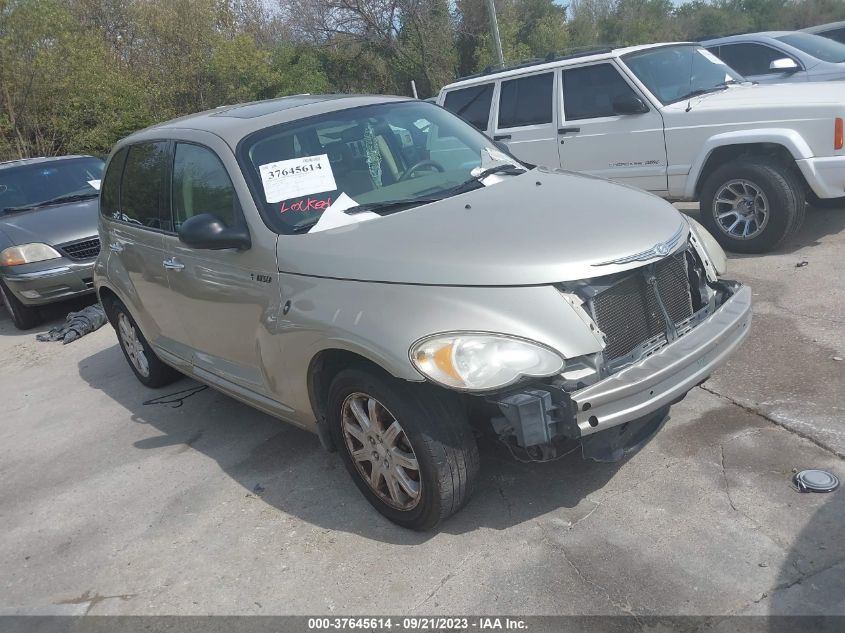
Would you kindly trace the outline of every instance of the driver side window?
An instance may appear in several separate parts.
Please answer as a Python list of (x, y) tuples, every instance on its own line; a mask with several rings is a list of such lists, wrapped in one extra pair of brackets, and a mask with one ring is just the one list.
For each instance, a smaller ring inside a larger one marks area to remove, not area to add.
[(175, 151), (172, 186), (172, 205), (175, 231), (188, 219), (196, 215), (207, 213), (214, 215), (230, 227), (235, 225), (236, 194), (227, 172), (220, 160), (211, 150), (201, 146), (185, 143), (177, 143)]

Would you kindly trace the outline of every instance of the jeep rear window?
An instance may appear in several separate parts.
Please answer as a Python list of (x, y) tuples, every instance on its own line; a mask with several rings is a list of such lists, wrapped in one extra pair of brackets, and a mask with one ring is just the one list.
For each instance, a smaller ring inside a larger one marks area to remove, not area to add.
[(389, 204), (448, 195), (450, 190), (472, 179), (471, 170), (480, 166), (482, 150), (491, 147), (491, 141), (456, 116), (433, 104), (420, 101), (399, 101), (342, 110), (266, 128), (248, 136), (238, 144), (237, 156), (266, 224), (281, 234), (305, 232), (340, 195), (345, 194), (357, 205)]
[(459, 116), (477, 129), (483, 131), (487, 129), (494, 85), (490, 83), (451, 91), (446, 94), (444, 108)]

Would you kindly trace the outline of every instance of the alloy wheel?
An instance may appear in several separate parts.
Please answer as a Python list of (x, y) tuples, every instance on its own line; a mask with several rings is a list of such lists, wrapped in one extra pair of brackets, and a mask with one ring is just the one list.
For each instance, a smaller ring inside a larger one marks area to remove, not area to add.
[(149, 363), (143, 345), (136, 329), (125, 313), (121, 312), (118, 317), (118, 328), (120, 337), (127, 355), (134, 368), (145, 378), (149, 377), (150, 373)]
[(767, 197), (760, 187), (752, 182), (744, 179), (736, 179), (726, 183), (718, 190), (713, 203), (713, 211), (717, 226), (726, 234), (735, 239), (747, 240), (758, 236), (765, 228), (768, 223), (770, 214), (770, 207)]
[(410, 510), (419, 503), (421, 496), (421, 482), (418, 460), (408, 438), (399, 422), (381, 402), (365, 393), (352, 393), (343, 401), (341, 413), (342, 431), (346, 446), (358, 472), (374, 493), (385, 503), (400, 510)]

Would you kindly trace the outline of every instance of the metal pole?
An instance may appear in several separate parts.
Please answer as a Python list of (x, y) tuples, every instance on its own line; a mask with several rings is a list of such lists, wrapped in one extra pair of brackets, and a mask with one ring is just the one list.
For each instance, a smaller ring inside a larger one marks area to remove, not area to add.
[(416, 82), (412, 79), (410, 83), (411, 84), (412, 92), (414, 98), (417, 99), (419, 98), (418, 95), (417, 89), (415, 83)]
[(490, 26), (498, 64), (500, 67), (504, 67), (504, 61), (495, 7), (494, 0), (486, 0), (487, 7), (491, 25)]

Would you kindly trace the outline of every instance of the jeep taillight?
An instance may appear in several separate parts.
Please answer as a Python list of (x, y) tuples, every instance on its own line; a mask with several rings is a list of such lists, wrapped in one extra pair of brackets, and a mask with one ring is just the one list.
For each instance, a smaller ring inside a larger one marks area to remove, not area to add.
[(843, 118), (835, 118), (834, 143), (834, 150), (842, 150), (845, 143), (845, 134), (843, 130)]

